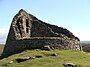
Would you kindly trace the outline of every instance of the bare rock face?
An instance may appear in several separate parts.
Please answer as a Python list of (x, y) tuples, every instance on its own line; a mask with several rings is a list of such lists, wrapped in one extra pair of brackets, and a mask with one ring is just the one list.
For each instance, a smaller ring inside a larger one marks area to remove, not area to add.
[(48, 45), (53, 48), (56, 49), (56, 48), (61, 49), (71, 49), (78, 50), (82, 50), (82, 48), (80, 44), (79, 38), (74, 36), (70, 31), (64, 28), (49, 24), (42, 21), (38, 19), (34, 16), (30, 14), (29, 14), (25, 11), (22, 9), (18, 12), (19, 13), (15, 15), (12, 21), (8, 35), (5, 47), (4, 48), (4, 52), (3, 50), (2, 56), (6, 56), (6, 57), (13, 54), (21, 52), (24, 50), (29, 49), (38, 49), (38, 48), (40, 49), (46, 45)]

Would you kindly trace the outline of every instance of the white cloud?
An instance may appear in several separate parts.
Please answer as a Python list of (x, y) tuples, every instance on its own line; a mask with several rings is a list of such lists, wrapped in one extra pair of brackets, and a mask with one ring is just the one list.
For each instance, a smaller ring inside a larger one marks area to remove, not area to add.
[(3, 35), (8, 33), (8, 28), (0, 28), (0, 34), (2, 34)]
[(5, 43), (8, 32), (8, 28), (0, 28), (0, 43)]

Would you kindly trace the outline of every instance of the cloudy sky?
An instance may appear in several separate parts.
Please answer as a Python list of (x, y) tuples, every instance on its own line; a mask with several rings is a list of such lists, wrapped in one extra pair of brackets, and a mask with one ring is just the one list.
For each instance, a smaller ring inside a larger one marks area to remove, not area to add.
[(12, 19), (16, 13), (18, 13), (19, 10), (22, 9), (26, 10), (27, 12), (32, 14), (39, 18), (40, 19), (46, 22), (51, 24), (58, 25), (58, 26), (66, 28), (72, 32), (73, 32), (74, 35), (80, 38), (81, 41), (86, 40), (84, 41), (88, 40), (89, 42), (90, 38), (90, 29), (89, 31), (90, 27), (90, 0), (0, 0), (0, 43), (5, 43), (7, 34), (8, 34), (9, 28), (12, 21)]

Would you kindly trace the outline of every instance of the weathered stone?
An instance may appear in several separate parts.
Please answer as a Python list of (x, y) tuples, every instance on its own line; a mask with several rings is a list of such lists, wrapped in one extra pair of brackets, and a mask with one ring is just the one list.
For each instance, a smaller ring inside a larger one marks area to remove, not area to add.
[(56, 26), (57, 25), (52, 25), (44, 22), (38, 19), (34, 16), (30, 14), (29, 14), (25, 11), (22, 9), (21, 9), (18, 14), (15, 15), (12, 21), (8, 35), (4, 49), (4, 50), (2, 54), (3, 57), (6, 57), (11, 55), (17, 53), (21, 52), (27, 49), (42, 49), (43, 46), (48, 45), (49, 45), (51, 50), (53, 48), (56, 49), (54, 48), (63, 49), (71, 49), (78, 50), (82, 50), (82, 48), (79, 41), (79, 38), (75, 37), (70, 31), (64, 28)]
[(17, 58), (16, 60), (18, 63), (23, 62), (27, 60), (31, 59), (31, 57), (24, 57), (20, 58)]
[(62, 64), (66, 67), (76, 67), (78, 66), (73, 63), (64, 63), (66, 64)]
[(35, 59), (37, 57), (30, 57), (30, 59)]
[(46, 45), (42, 47), (42, 50), (49, 50), (47, 51), (51, 50), (50, 46), (48, 45)]
[(58, 56), (58, 54), (57, 53), (53, 53), (53, 54), (50, 55), (52, 56)]
[(8, 63), (11, 64), (14, 62), (14, 61), (13, 60)]

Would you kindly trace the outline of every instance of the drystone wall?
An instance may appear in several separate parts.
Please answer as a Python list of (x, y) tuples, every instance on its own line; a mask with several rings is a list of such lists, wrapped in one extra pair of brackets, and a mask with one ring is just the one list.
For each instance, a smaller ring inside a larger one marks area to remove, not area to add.
[(7, 38), (6, 42), (2, 55), (4, 57), (6, 57), (16, 53), (22, 52), (23, 50), (30, 49), (43, 49), (43, 47), (47, 45), (52, 49), (57, 49), (55, 48), (62, 49), (69, 49), (78, 50), (82, 50), (82, 47), (81, 47), (79, 38), (74, 36), (73, 33), (72, 33), (68, 30), (64, 28), (49, 24), (37, 19), (36, 17), (32, 15), (27, 13), (27, 12), (22, 9), (18, 12), (19, 13), (15, 15), (12, 21), (9, 32)]
[[(6, 52), (4, 53), (11, 54), (17, 53), (23, 51), (27, 49), (40, 49), (44, 48), (42, 47), (48, 45), (46, 46), (50, 46), (51, 50), (52, 48), (57, 49), (70, 49), (77, 50), (81, 50), (80, 45), (77, 44), (80, 44), (79, 41), (72, 39), (74, 40), (71, 40), (67, 38), (51, 37), (44, 37), (46, 38), (42, 37), (34, 37), (27, 39), (22, 39), (24, 40), (21, 39), (13, 41), (12, 41), (8, 44), (11, 44), (11, 46), (7, 48)], [(13, 49), (10, 49), (11, 48)], [(16, 48), (17, 48), (17, 49), (16, 50)]]

